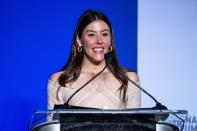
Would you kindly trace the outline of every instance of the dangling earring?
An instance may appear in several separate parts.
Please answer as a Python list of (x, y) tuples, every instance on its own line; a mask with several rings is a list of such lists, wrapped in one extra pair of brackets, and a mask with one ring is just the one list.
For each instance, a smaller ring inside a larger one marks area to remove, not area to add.
[(82, 47), (78, 46), (77, 49), (77, 50), (79, 53), (82, 52)]
[(113, 48), (114, 47), (110, 46), (108, 52), (112, 52)]

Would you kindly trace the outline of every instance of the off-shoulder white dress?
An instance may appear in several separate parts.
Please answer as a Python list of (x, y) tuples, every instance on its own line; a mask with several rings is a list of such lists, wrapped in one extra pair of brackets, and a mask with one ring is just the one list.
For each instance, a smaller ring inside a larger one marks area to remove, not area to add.
[[(135, 108), (139, 108), (141, 105), (141, 96), (140, 91), (136, 86), (129, 82), (128, 84), (127, 99), (127, 103), (123, 104), (118, 90), (121, 84), (112, 74), (108, 72), (104, 72), (95, 79), (92, 81), (81, 90), (70, 100), (69, 104), (72, 105), (78, 106), (89, 107), (105, 109), (122, 109)], [(49, 79), (48, 84), (48, 109), (53, 109), (55, 104), (62, 104), (66, 103), (70, 96), (79, 88), (90, 79), (91, 79), (93, 75), (85, 73), (81, 73), (80, 77), (72, 84), (67, 84), (66, 87), (61, 87), (58, 83), (57, 81), (53, 81)], [(139, 81), (134, 81), (138, 84), (139, 84)], [(58, 90), (58, 95), (57, 93)]]

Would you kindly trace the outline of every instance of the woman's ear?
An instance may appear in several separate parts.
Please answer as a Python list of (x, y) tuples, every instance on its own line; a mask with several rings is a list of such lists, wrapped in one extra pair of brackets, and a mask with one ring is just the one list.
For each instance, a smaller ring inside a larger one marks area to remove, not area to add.
[(78, 46), (81, 47), (82, 47), (82, 43), (78, 36), (78, 34), (76, 40)]

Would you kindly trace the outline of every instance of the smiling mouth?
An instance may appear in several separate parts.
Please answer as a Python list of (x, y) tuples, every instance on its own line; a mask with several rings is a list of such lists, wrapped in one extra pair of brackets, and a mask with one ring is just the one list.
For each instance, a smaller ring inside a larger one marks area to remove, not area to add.
[(96, 47), (92, 49), (94, 53), (95, 53), (99, 54), (104, 52), (104, 47)]

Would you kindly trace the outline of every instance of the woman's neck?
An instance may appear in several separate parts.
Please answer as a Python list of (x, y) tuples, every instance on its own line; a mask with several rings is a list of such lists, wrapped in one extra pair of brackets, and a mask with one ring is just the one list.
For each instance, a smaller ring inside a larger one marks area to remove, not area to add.
[(87, 73), (91, 73), (96, 74), (102, 70), (105, 66), (105, 60), (102, 61), (96, 64), (86, 59), (84, 59), (82, 65), (82, 70), (80, 71)]

